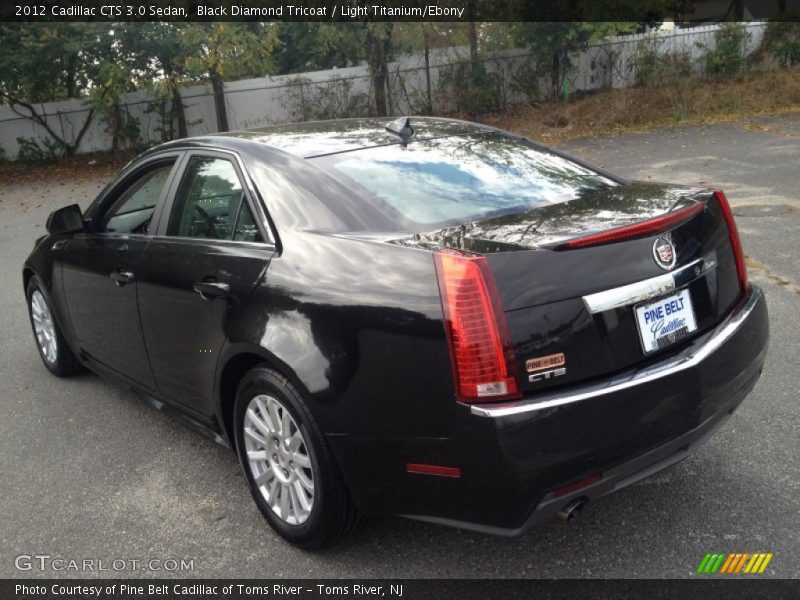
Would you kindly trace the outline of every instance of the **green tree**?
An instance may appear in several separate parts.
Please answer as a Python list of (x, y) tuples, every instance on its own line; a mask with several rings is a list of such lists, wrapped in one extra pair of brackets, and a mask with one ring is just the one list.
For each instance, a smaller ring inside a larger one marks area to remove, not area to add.
[(210, 81), (213, 91), (218, 131), (228, 131), (229, 127), (224, 94), (224, 80), (229, 79), (264, 75), (274, 70), (272, 55), (278, 43), (276, 28), (273, 23), (248, 23), (217, 22), (213, 23), (189, 23), (183, 30), (182, 38), (188, 73), (197, 78), (206, 78)]
[(530, 49), (535, 65), (535, 74), (548, 77), (548, 96), (551, 101), (558, 100), (572, 67), (570, 55), (587, 48), (591, 43), (611, 35), (634, 32), (641, 26), (637, 23), (627, 22), (622, 23), (612, 22), (522, 22), (515, 25), (515, 39), (518, 44)]
[(286, 74), (354, 66), (365, 58), (362, 29), (358, 23), (288, 22), (280, 22), (277, 26), (278, 49), (273, 56), (277, 73)]
[(94, 108), (90, 107), (84, 121), (71, 136), (53, 128), (36, 104), (45, 102), (75, 98), (87, 98), (86, 89), (98, 81), (102, 59), (113, 55), (114, 39), (108, 24), (98, 23), (0, 23), (0, 86), (0, 102), (7, 104), (17, 115), (35, 122), (48, 134), (66, 156), (74, 154), (94, 117)]
[(767, 26), (759, 50), (759, 54), (772, 56), (782, 67), (793, 66), (800, 64), (800, 12), (792, 14), (784, 14), (778, 19), (771, 20)]
[(120, 51), (128, 65), (138, 86), (152, 91), (157, 100), (162, 99), (169, 104), (169, 109), (163, 111), (162, 126), (164, 139), (174, 139), (173, 125), (177, 122), (177, 137), (183, 138), (188, 135), (186, 118), (181, 94), (180, 85), (188, 79), (186, 49), (183, 43), (183, 35), (184, 23), (164, 21), (165, 22), (121, 23), (115, 25), (116, 36), (119, 40)]

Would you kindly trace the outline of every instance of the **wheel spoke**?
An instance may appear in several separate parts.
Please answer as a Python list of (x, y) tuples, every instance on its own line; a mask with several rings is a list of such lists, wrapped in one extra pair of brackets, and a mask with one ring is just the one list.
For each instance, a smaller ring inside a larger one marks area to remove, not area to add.
[(267, 443), (265, 438), (260, 435), (252, 429), (246, 427), (244, 431), (245, 435), (262, 448), (266, 448)]
[[(275, 433), (275, 428), (268, 410), (266, 405), (264, 402), (263, 397), (259, 396), (254, 399), (254, 402), (257, 408), (262, 421), (268, 429), (270, 433)], [(252, 410), (252, 402), (251, 406), (250, 410)]]
[(265, 470), (261, 474), (254, 478), (254, 480), (257, 486), (261, 486), (266, 484), (274, 478), (274, 474), (272, 468), (268, 465)]
[(269, 427), (256, 413), (252, 408), (248, 408), (247, 412), (247, 416), (249, 420), (261, 433), (265, 438), (269, 437), (271, 432)]
[(281, 434), (284, 439), (289, 439), (291, 427), (291, 417), (289, 413), (285, 408), (282, 412), (281, 429)]
[(300, 509), (299, 502), (294, 491), (293, 486), (287, 486), (283, 489), (289, 494), (289, 507), (290, 515), (295, 518), (295, 522), (299, 522), (299, 513)]
[(299, 448), (303, 443), (303, 439), (301, 434), (299, 430), (296, 430), (295, 432), (289, 440), (288, 446), (288, 450), (292, 453), (296, 453)]
[(310, 512), (311, 508), (311, 505), (307, 496), (307, 493), (299, 479), (296, 479), (293, 484), (294, 493), (298, 500), (302, 508), (306, 512)]
[(272, 431), (276, 433), (281, 433), (281, 419), (279, 413), (279, 406), (275, 400), (270, 398), (270, 400), (268, 403), (268, 410), (269, 414), (272, 424)]
[(247, 453), (248, 458), (253, 461), (263, 460), (261, 461), (267, 460), (267, 450), (249, 450)]
[(311, 463), (309, 457), (305, 455), (296, 452), (293, 456), (293, 461), (295, 465), (300, 467), (307, 468), (311, 468)]
[(280, 488), (280, 506), (281, 516), (285, 521), (288, 516), (289, 500), (288, 487), (281, 485)]
[(302, 469), (296, 469), (295, 472), (297, 479), (304, 488), (313, 495), (314, 488), (313, 481), (304, 473)]
[(279, 481), (276, 476), (272, 481), (269, 486), (269, 490), (267, 499), (269, 504), (273, 511), (277, 513), (278, 509), (278, 491), (281, 487)]

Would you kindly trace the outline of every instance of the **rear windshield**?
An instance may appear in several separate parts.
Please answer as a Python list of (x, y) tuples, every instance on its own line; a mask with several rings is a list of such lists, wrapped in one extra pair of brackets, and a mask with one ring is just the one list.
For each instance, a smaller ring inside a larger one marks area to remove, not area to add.
[(582, 191), (617, 185), (615, 181), (574, 162), (535, 146), (493, 131), (465, 137), (449, 137), (425, 140), (412, 140), (406, 148), (396, 145), (369, 148), (310, 159), (315, 163), (358, 192), (408, 230), (418, 232), (519, 212), (575, 199)]

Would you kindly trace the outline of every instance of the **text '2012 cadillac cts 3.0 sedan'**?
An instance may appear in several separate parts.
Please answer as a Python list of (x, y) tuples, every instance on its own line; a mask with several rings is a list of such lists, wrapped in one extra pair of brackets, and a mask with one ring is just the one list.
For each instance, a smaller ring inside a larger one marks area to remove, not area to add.
[(742, 248), (728, 201), (720, 191), (630, 182), (539, 144), (495, 129), (459, 121), (423, 118), (391, 122), (366, 119), (298, 124), (175, 141), (150, 150), (128, 165), (83, 214), (76, 204), (54, 212), (22, 272), (34, 334), (44, 365), (63, 377), (84, 366), (123, 383), (234, 447), (254, 498), (269, 523), (287, 540), (309, 549), (332, 543), (369, 515), (393, 514), (510, 536), (545, 518), (576, 516), (586, 502), (637, 481), (686, 457), (736, 409), (760, 376), (768, 342), (767, 308), (761, 289), (748, 283)]

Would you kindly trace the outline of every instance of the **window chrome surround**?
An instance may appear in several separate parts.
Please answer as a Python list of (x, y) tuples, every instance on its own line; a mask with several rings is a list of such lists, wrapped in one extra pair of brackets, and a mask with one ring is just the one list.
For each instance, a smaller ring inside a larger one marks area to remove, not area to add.
[(581, 391), (565, 394), (556, 393), (539, 396), (534, 399), (494, 405), (473, 405), (469, 408), (472, 414), (483, 417), (496, 418), (531, 413), (582, 401), (618, 392), (672, 375), (697, 366), (714, 353), (737, 332), (752, 313), (759, 302), (763, 302), (763, 293), (756, 287), (751, 287), (751, 291), (744, 302), (698, 346), (691, 346), (677, 355), (650, 367), (612, 379), (599, 385), (590, 386)]
[(264, 238), (264, 242), (255, 242), (240, 240), (212, 240), (218, 242), (227, 242), (234, 245), (245, 245), (276, 250), (278, 245), (278, 238), (265, 209), (264, 200), (258, 192), (241, 157), (237, 152), (224, 148), (209, 145), (184, 148), (180, 149), (183, 153), (172, 179), (166, 199), (161, 205), (161, 209), (158, 216), (160, 220), (152, 239), (190, 240), (195, 239), (209, 241), (209, 238), (196, 238), (166, 235), (166, 230), (176, 195), (181, 184), (185, 173), (185, 168), (192, 156), (201, 156), (228, 160), (234, 165), (243, 188), (244, 198), (253, 213), (254, 218)]
[[(179, 167), (183, 157), (183, 152), (178, 150), (166, 150), (146, 157), (140, 160), (133, 159), (123, 169), (100, 193), (84, 213), (84, 221), (88, 224), (85, 233), (110, 237), (131, 236), (153, 237), (161, 210), (171, 187), (171, 181)], [(138, 234), (127, 232), (113, 232), (97, 231), (101, 223), (106, 219), (107, 213), (121, 196), (127, 192), (137, 181), (160, 163), (166, 163), (172, 160), (172, 169), (162, 189), (155, 207), (146, 233)]]
[(717, 267), (716, 253), (712, 252), (703, 258), (698, 259), (675, 271), (627, 285), (584, 296), (582, 298), (587, 310), (591, 315), (649, 300), (687, 285), (709, 273)]

